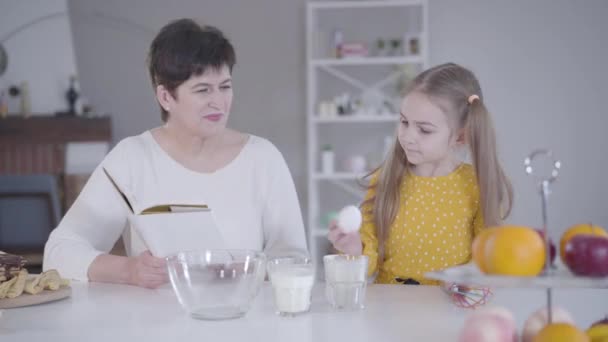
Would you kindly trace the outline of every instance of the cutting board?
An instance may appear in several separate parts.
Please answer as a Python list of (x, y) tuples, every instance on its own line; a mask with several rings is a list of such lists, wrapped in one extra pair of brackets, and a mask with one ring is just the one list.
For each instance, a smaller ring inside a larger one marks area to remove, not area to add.
[(0, 309), (5, 309), (21, 307), (40, 304), (55, 301), (69, 297), (71, 294), (72, 290), (70, 286), (65, 286), (67, 287), (62, 287), (55, 291), (45, 290), (35, 295), (25, 293), (15, 298), (8, 298), (0, 299)]

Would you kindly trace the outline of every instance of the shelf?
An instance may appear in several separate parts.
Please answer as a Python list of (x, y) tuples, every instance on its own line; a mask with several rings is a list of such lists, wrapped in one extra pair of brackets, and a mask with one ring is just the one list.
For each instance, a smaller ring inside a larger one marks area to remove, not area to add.
[(359, 174), (344, 172), (339, 172), (335, 173), (328, 174), (322, 173), (317, 173), (313, 174), (313, 179), (318, 180), (358, 180), (364, 177), (367, 173)]
[(579, 277), (574, 275), (563, 266), (553, 270), (547, 275), (543, 275), (535, 277), (524, 277), (493, 275), (488, 275), (481, 273), (475, 265), (471, 264), (453, 267), (438, 271), (427, 273), (425, 277), (431, 279), (468, 285), (495, 287), (514, 288), (608, 288), (608, 277), (600, 278)]
[(365, 9), (374, 8), (378, 8), (401, 7), (411, 5), (422, 5), (424, 1), (418, 0), (403, 0), (399, 1), (393, 0), (385, 0), (383, 1), (338, 1), (316, 2), (311, 2), (307, 5), (313, 9), (338, 9), (361, 8)]
[(395, 57), (351, 57), (340, 59), (335, 58), (317, 59), (313, 59), (309, 62), (314, 66), (336, 66), (359, 65), (391, 65), (414, 64), (423, 64), (423, 58), (420, 56), (397, 56)]
[(361, 115), (343, 116), (325, 117), (321, 117), (318, 115), (313, 115), (312, 121), (316, 123), (396, 123), (399, 119), (399, 115), (389, 114), (391, 115)]
[[(380, 154), (379, 146), (384, 146), (384, 136), (393, 136), (400, 119), (396, 89), (401, 89), (411, 77), (429, 66), (429, 51), (428, 0), (312, 0), (306, 4), (306, 62), (304, 67), (306, 74), (306, 111), (301, 114), (306, 116), (307, 140), (307, 178), (308, 200), (306, 225), (310, 247), (316, 257), (321, 256), (329, 243), (327, 239), (328, 228), (319, 225), (319, 221), (331, 208), (336, 209), (348, 204), (359, 203), (365, 198), (369, 180), (363, 177), (370, 172), (350, 172), (337, 166), (330, 174), (322, 171), (322, 146), (329, 143), (342, 157), (364, 153)], [(395, 38), (404, 38), (415, 35), (419, 40), (419, 54), (411, 54), (408, 49), (393, 53), (374, 53), (373, 45), (377, 43), (378, 37)], [(343, 42), (360, 42), (369, 45), (370, 51), (365, 57), (350, 56), (338, 58), (331, 53), (335, 36), (330, 36), (333, 29), (339, 29), (343, 34)], [(330, 101), (347, 92), (352, 98), (361, 100), (361, 107), (354, 106), (351, 115), (337, 115), (329, 105), (327, 110), (320, 104), (324, 101)], [(396, 107), (380, 106), (379, 101), (390, 103)], [(361, 136), (357, 144), (352, 143), (353, 136)], [(376, 114), (376, 107), (383, 114)], [(368, 164), (371, 169), (375, 161)]]

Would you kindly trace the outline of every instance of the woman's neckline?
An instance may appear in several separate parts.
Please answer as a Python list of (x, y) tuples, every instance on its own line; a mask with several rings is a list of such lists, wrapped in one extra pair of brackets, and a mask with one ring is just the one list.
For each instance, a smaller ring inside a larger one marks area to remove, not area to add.
[(229, 162), (213, 171), (207, 172), (200, 171), (189, 168), (178, 161), (171, 156), (160, 144), (153, 135), (151, 130), (147, 130), (144, 134), (145, 138), (149, 139), (154, 147), (155, 147), (164, 158), (169, 160), (169, 162), (186, 171), (198, 175), (204, 175), (209, 176), (216, 175), (230, 168), (235, 164), (241, 159), (244, 152), (252, 142), (252, 135), (247, 135), (247, 140), (243, 145), (238, 153)]

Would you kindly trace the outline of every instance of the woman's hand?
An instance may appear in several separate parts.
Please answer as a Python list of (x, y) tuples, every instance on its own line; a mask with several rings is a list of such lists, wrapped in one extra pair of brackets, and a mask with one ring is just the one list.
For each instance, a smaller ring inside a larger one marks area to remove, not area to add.
[(148, 250), (135, 257), (130, 257), (128, 261), (128, 270), (129, 274), (128, 283), (132, 285), (154, 289), (168, 282), (168, 277), (166, 265), (166, 261), (160, 258), (154, 257)]
[(344, 233), (342, 229), (338, 226), (336, 220), (330, 222), (328, 238), (332, 244), (335, 249), (342, 253), (350, 255), (362, 255), (362, 243), (360, 235), (358, 231), (350, 233)]

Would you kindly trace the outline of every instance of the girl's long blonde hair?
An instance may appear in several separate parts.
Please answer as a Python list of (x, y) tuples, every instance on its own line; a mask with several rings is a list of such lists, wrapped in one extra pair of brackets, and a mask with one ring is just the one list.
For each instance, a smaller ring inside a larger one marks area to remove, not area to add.
[[(426, 95), (446, 112), (454, 134), (464, 129), (466, 142), (469, 148), (480, 193), (480, 201), (485, 227), (499, 225), (511, 212), (513, 197), (512, 186), (497, 158), (495, 130), (489, 113), (483, 102), (483, 97), (478, 80), (470, 70), (453, 63), (447, 63), (428, 69), (417, 76), (408, 87), (406, 95), (412, 92), (419, 92)], [(391, 150), (383, 163), (369, 175), (377, 174), (377, 180), (369, 184), (369, 188), (375, 190), (375, 195), (365, 201), (362, 205), (363, 210), (372, 215), (377, 232), (379, 262), (383, 263), (385, 244), (400, 205), (400, 187), (407, 173), (408, 161), (404, 151), (396, 137)], [(479, 99), (469, 101), (470, 95), (477, 95)]]

